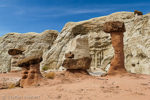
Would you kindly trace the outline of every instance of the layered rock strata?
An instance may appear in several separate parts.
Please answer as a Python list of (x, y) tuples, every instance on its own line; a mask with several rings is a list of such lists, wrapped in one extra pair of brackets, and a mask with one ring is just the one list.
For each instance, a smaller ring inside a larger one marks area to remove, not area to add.
[(20, 86), (24, 88), (26, 87), (30, 87), (37, 84), (37, 83), (41, 81), (42, 78), (43, 80), (43, 75), (42, 77), (39, 67), (40, 69), (40, 62), (42, 61), (42, 57), (40, 56), (35, 56), (27, 58), (26, 58), (22, 60), (21, 60), (17, 63), (19, 67), (22, 67), (22, 78), (21, 76)]
[(18, 49), (9, 49), (8, 54), (11, 55), (12, 55), (11, 64), (11, 72), (16, 71), (20, 71), (21, 69), (21, 68), (17, 66), (17, 63), (20, 59), (21, 60), (25, 58), (24, 54), (21, 54), (26, 50)]
[(126, 31), (125, 28), (124, 22), (118, 21), (108, 21), (110, 22), (106, 22), (103, 27), (103, 31), (107, 33), (110, 33), (111, 35), (111, 42), (113, 47), (115, 51), (115, 54), (113, 59), (110, 64), (110, 69), (109, 67), (108, 75), (112, 75), (120, 73), (125, 73), (127, 72), (124, 65), (124, 50), (123, 37), (124, 35), (122, 34)]
[(5, 36), (0, 37), (0, 49), (1, 47), (0, 52), (0, 71), (5, 72), (9, 72), (11, 69), (11, 62), (12, 56), (8, 54), (9, 49), (16, 48), (21, 49), (25, 49), (25, 51), (21, 54), (24, 54), (25, 57), (30, 57), (36, 55), (42, 55), (47, 51), (50, 49), (53, 44), (53, 42), (56, 38), (59, 33), (58, 31), (52, 30), (45, 30), (44, 32), (40, 33), (31, 32), (22, 34), (18, 33), (10, 33), (3, 35)]

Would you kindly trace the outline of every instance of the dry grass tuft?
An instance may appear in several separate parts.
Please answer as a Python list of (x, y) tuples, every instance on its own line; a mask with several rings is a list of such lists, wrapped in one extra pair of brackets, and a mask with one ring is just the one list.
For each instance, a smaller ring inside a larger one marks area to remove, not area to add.
[(50, 79), (54, 79), (54, 78), (56, 74), (57, 73), (51, 72), (44, 74), (45, 77)]
[(8, 89), (10, 89), (15, 88), (15, 84), (11, 83), (10, 83), (8, 87)]

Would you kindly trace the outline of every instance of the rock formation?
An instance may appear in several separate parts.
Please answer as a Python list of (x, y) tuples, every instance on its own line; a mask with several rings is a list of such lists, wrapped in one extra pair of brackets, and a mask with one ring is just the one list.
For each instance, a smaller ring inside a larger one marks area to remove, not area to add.
[[(106, 16), (95, 18), (89, 20), (78, 22), (70, 22), (66, 24), (54, 42), (54, 44), (51, 48), (51, 49), (44, 53), (43, 58), (44, 62), (42, 62), (41, 66), (47, 66), (50, 68), (58, 68), (61, 66), (64, 59), (64, 56), (67, 50), (67, 46), (70, 42), (73, 39), (77, 37), (79, 36), (77, 35), (85, 35), (85, 33), (88, 37), (88, 39), (90, 50), (90, 55), (92, 58), (91, 67), (97, 67), (106, 69), (104, 68), (108, 65), (109, 65), (113, 57), (113, 53), (112, 55), (113, 49), (111, 44), (111, 40), (110, 35), (105, 33), (102, 29), (105, 22), (112, 20), (117, 20), (122, 21), (123, 19), (127, 27), (127, 31), (131, 31), (129, 30), (133, 27), (134, 19), (134, 13), (132, 12), (118, 12), (107, 16)], [(106, 56), (109, 52), (111, 53), (111, 57), (106, 58)], [(127, 33), (125, 36), (125, 41), (126, 39), (126, 37)], [(106, 66), (102, 66), (104, 65), (104, 62)], [(104, 60), (105, 58), (105, 62)]]
[[(73, 58), (66, 57), (66, 58), (63, 63), (62, 66), (66, 68), (67, 69), (89, 69), (90, 67), (91, 62), (92, 58), (90, 57), (84, 57), (76, 59), (71, 59)], [(68, 55), (68, 53), (64, 54), (67, 55)], [(69, 53), (70, 53), (70, 52), (69, 51)]]
[(78, 22), (68, 22), (64, 27), (58, 36), (57, 35), (58, 32), (47, 31), (40, 34), (35, 34), (37, 33), (32, 34), (30, 33), (25, 34), (11, 33), (7, 34), (2, 37), (0, 37), (0, 69), (6, 71), (9, 69), (11, 60), (11, 56), (8, 55), (7, 51), (11, 48), (15, 48), (26, 49), (25, 53), (24, 51), (26, 57), (37, 54), (39, 55), (43, 55), (43, 61), (40, 63), (41, 67), (48, 66), (46, 67), (53, 68), (59, 68), (62, 64), (64, 60), (64, 56), (66, 52), (67, 48), (67, 46), (71, 40), (75, 38), (79, 35), (87, 35), (88, 37), (89, 46), (90, 50), (90, 55), (92, 58), (91, 67), (101, 68), (106, 71), (108, 71), (111, 62), (114, 56), (114, 50), (111, 44), (111, 39), (110, 34), (106, 34), (102, 29), (105, 22), (118, 20), (116, 21), (123, 21), (126, 27), (126, 32), (124, 32), (124, 44), (125, 62), (125, 66), (127, 70), (128, 71), (134, 73), (150, 74), (150, 57), (149, 53), (150, 49), (149, 47), (150, 31), (150, 14), (142, 15), (134, 15), (134, 12), (117, 12), (107, 16), (97, 17), (98, 18), (93, 18), (89, 20)]
[(22, 67), (22, 75), (20, 83), (20, 86), (24, 88), (27, 87), (28, 87), (38, 84), (38, 82), (40, 82), (43, 77), (41, 74), (40, 69), (40, 64), (38, 64), (42, 61), (42, 57), (40, 56), (34, 56), (32, 57), (26, 58), (22, 60), (18, 61), (18, 63), (17, 63), (19, 67)]
[(9, 55), (12, 55), (11, 64), (11, 71), (19, 71), (22, 69), (18, 67), (17, 64), (18, 61), (23, 59), (26, 57), (21, 53), (25, 51), (26, 50), (18, 49), (10, 49), (8, 52)]
[(43, 53), (44, 53), (50, 49), (53, 44), (53, 42), (56, 38), (59, 33), (58, 32), (58, 31), (51, 30), (47, 30), (43, 32), (39, 34), (40, 33), (36, 33), (32, 32), (23, 34), (17, 33), (10, 33), (6, 34), (2, 37), (0, 37), (0, 49), (1, 47), (0, 52), (0, 71), (5, 72), (6, 72), (10, 71), (11, 65), (11, 60), (12, 56), (8, 54), (8, 50), (13, 48), (24, 49), (26, 50), (23, 53), (24, 56), (27, 57), (33, 56), (36, 55), (43, 55)]
[(123, 74), (121, 73), (126, 73), (126, 70), (124, 64), (124, 50), (123, 37), (124, 35), (122, 34), (126, 31), (125, 28), (124, 22), (118, 21), (108, 21), (110, 22), (106, 22), (103, 27), (103, 31), (107, 33), (110, 33), (111, 35), (111, 42), (113, 47), (115, 51), (115, 54), (113, 59), (110, 64), (110, 69), (109, 67), (108, 75), (112, 75), (120, 73)]
[(71, 52), (67, 52), (69, 53), (65, 53), (65, 58), (74, 58), (74, 54)]
[(74, 39), (70, 40), (68, 44), (67, 45), (66, 52), (64, 53), (68, 54), (68, 52), (72, 52), (74, 54), (74, 58), (76, 59), (84, 57), (90, 57), (89, 47), (88, 40), (88, 36), (86, 35), (77, 35)]
[(141, 11), (135, 10), (134, 13), (135, 16), (136, 14), (139, 15), (143, 15), (143, 13)]
[(66, 50), (65, 56), (65, 60), (63, 62), (62, 66), (66, 68), (67, 69), (83, 69), (83, 70), (91, 68), (90, 67), (90, 66), (92, 58), (90, 57), (89, 48), (88, 41), (88, 37), (85, 35), (79, 35), (77, 36), (68, 43)]

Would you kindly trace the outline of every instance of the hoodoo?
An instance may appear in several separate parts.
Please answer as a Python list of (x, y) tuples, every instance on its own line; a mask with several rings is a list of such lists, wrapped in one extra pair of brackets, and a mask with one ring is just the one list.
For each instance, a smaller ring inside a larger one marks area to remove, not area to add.
[(103, 31), (107, 33), (110, 33), (111, 35), (111, 42), (113, 47), (115, 51), (115, 54), (113, 60), (111, 62), (110, 67), (108, 73), (108, 75), (112, 75), (125, 73), (127, 72), (124, 65), (124, 52), (123, 37), (124, 35), (122, 34), (126, 31), (125, 27), (124, 22), (118, 21), (108, 21), (110, 22), (106, 22), (103, 27)]

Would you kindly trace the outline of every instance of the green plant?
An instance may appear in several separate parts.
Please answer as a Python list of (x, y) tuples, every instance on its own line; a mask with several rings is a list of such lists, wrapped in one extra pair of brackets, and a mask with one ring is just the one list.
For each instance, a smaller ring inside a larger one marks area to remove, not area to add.
[(50, 79), (54, 79), (55, 75), (55, 73), (53, 72), (48, 72), (50, 73), (45, 73), (44, 75), (45, 77)]
[(48, 70), (49, 68), (46, 66), (45, 66), (41, 69), (44, 71)]

